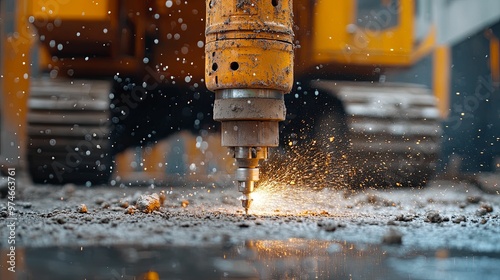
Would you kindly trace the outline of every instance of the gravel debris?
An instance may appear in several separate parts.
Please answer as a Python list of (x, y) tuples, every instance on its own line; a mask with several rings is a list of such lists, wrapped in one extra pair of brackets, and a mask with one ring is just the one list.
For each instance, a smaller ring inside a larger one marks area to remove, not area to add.
[(317, 226), (323, 229), (324, 231), (329, 232), (333, 232), (337, 230), (337, 228), (342, 227), (344, 226), (339, 225), (333, 221), (329, 220), (327, 221), (321, 221), (317, 223)]
[(150, 213), (156, 210), (159, 210), (160, 206), (161, 206), (160, 201), (159, 195), (156, 193), (152, 193), (154, 194), (146, 194), (142, 195), (137, 199), (136, 208), (140, 211), (144, 212), (145, 213)]
[(80, 213), (88, 213), (88, 210), (86, 205), (84, 204), (80, 204), (77, 209), (77, 212)]
[(250, 226), (250, 224), (246, 223), (242, 223), (238, 224), (238, 227), (241, 228), (249, 228)]
[(427, 211), (426, 220), (424, 221), (434, 223), (439, 223), (443, 222), (443, 218), (439, 213), (438, 211), (432, 210), (428, 212)]
[(189, 201), (187, 200), (183, 200), (181, 203), (181, 207), (185, 208), (189, 205)]
[(452, 220), (453, 223), (457, 223), (466, 222), (467, 220), (465, 216), (464, 215), (460, 215), (456, 217)]
[(99, 197), (95, 199), (95, 204), (100, 206), (101, 205), (105, 202), (104, 198), (100, 197)]
[(136, 212), (136, 207), (132, 206), (130, 206), (126, 208), (124, 212), (126, 214), (130, 214), (128, 215), (134, 214), (135, 210)]
[[(126, 244), (150, 245), (163, 244), (189, 245), (218, 244), (221, 236), (228, 233), (231, 243), (249, 240), (286, 239), (292, 238), (345, 240), (356, 243), (401, 244), (409, 248), (423, 246), (430, 248), (455, 248), (462, 245), (466, 248), (478, 247), (499, 250), (498, 240), (499, 211), (495, 212), (500, 204), (500, 196), (481, 193), (469, 186), (459, 186), (446, 182), (443, 187), (436, 185), (420, 190), (369, 190), (372, 196), (362, 192), (344, 199), (341, 193), (331, 190), (316, 192), (305, 190), (286, 189), (284, 194), (278, 192), (262, 201), (256, 201), (249, 216), (243, 213), (237, 199), (240, 194), (234, 187), (181, 186), (148, 188), (140, 187), (99, 187), (87, 188), (78, 186), (70, 199), (61, 200), (62, 191), (54, 191), (54, 186), (25, 186), (26, 197), (17, 202), (29, 202), (33, 206), (28, 210), (18, 207), (20, 214), (16, 216), (25, 228), (19, 227), (20, 243), (25, 246), (70, 245), (87, 246), (91, 245)], [(8, 216), (7, 200), (0, 200), (0, 223), (3, 216)], [(77, 210), (80, 204), (86, 204), (88, 214), (81, 214)], [(186, 208), (181, 208), (183, 200), (190, 202)], [(5, 239), (5, 232), (0, 230), (0, 241)], [(459, 203), (466, 204), (463, 209), (458, 208)], [(391, 227), (396, 230), (396, 235), (390, 232)], [(482, 215), (475, 214), (479, 208)], [(427, 203), (430, 196), (433, 204)], [(110, 204), (106, 210), (101, 207)], [(226, 205), (226, 200), (234, 202)]]
[(491, 204), (486, 203), (482, 203), (480, 207), (482, 207), (480, 208), (487, 210), (485, 211), (489, 213), (493, 212), (493, 206), (492, 208)]
[(125, 199), (123, 199), (118, 202), (120, 203), (118, 203), (121, 208), (128, 208), (130, 205), (129, 201)]
[(55, 217), (54, 220), (59, 224), (64, 224), (66, 223), (66, 219), (63, 217)]
[(468, 196), (467, 198), (467, 202), (471, 204), (478, 204), (480, 202), (482, 198), (479, 196)]
[(397, 216), (396, 217), (395, 221), (397, 221), (410, 222), (414, 220), (414, 216), (412, 215), (405, 215), (401, 214)]

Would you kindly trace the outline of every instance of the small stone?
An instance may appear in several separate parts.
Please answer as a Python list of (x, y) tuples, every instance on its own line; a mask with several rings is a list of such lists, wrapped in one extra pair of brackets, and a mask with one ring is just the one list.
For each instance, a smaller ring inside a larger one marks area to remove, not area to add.
[(471, 204), (477, 204), (481, 201), (481, 197), (479, 196), (468, 196), (467, 198), (467, 202)]
[(100, 222), (100, 223), (107, 224), (110, 222), (110, 218), (106, 217), (105, 217), (101, 219)]
[(106, 202), (104, 202), (101, 204), (101, 208), (103, 209), (107, 209), (111, 206), (110, 203)]
[(487, 222), (487, 220), (486, 219), (482, 219), (480, 222), (480, 224), (486, 224)]
[(432, 223), (440, 223), (444, 220), (443, 219), (437, 211), (432, 210), (427, 213), (427, 219)]
[(237, 225), (239, 226), (237, 227), (244, 228), (248, 228), (251, 226), (247, 223), (241, 223)]
[(131, 215), (132, 213), (133, 215), (136, 209), (134, 206), (130, 206), (126, 208), (124, 213), (127, 214)]
[(481, 216), (483, 216), (487, 214), (487, 210), (483, 208), (480, 208), (476, 210), (476, 215)]
[(145, 213), (150, 213), (156, 210), (159, 210), (160, 206), (160, 201), (158, 193), (154, 193), (150, 195), (142, 195), (137, 199), (136, 208), (141, 211)]
[(490, 204), (484, 203), (482, 203), (480, 207), (482, 207), (480, 208), (487, 210), (485, 211), (489, 213), (493, 212), (493, 208)]
[(128, 208), (130, 205), (129, 201), (127, 199), (123, 199), (119, 201), (119, 206), (122, 208)]
[(97, 198), (95, 199), (95, 203), (98, 205), (102, 205), (105, 201), (102, 197)]
[(66, 220), (62, 217), (58, 217), (57, 219), (56, 217), (56, 222), (59, 224), (65, 224), (66, 222)]
[(406, 215), (400, 214), (402, 215), (398, 215), (395, 220), (396, 221), (410, 222), (414, 220), (414, 216), (410, 215)]
[(181, 205), (184, 209), (185, 208), (189, 205), (189, 201), (185, 200), (184, 199), (181, 203)]
[(160, 205), (163, 206), (166, 199), (166, 194), (165, 190), (161, 190), (163, 191), (160, 191), (159, 197), (160, 201)]
[(452, 220), (453, 223), (457, 223), (466, 222), (467, 220), (465, 216), (461, 215), (459, 216), (458, 216)]
[(79, 204), (77, 211), (80, 213), (88, 213), (88, 210), (86, 205), (85, 204), (81, 204), (80, 206)]
[(334, 232), (338, 228), (337, 224), (332, 221), (327, 221), (325, 222), (321, 221), (317, 223), (318, 227), (320, 227), (327, 232)]

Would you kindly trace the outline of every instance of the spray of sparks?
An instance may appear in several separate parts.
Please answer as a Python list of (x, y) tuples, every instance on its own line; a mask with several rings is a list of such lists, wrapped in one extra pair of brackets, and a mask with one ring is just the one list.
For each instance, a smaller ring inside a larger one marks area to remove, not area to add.
[(322, 211), (335, 205), (336, 195), (340, 199), (338, 190), (346, 187), (349, 167), (345, 158), (339, 151), (333, 148), (333, 143), (320, 144), (315, 141), (311, 141), (306, 145), (290, 145), (286, 151), (276, 151), (261, 167), (261, 177), (258, 187), (253, 194), (254, 200), (251, 211), (258, 214), (284, 212), (298, 214), (308, 211)]

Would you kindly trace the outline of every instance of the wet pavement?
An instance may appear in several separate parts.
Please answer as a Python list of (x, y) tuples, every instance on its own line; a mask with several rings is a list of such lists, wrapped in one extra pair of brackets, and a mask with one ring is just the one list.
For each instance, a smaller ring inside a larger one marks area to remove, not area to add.
[[(5, 224), (16, 217), (16, 274), (7, 271), (9, 230), (4, 225), (0, 231), (1, 279), (500, 279), (500, 194), (486, 194), (473, 185), (449, 181), (435, 181), (425, 189), (370, 190), (354, 193), (327, 188), (317, 191), (290, 186), (263, 186), (256, 193), (256, 200), (249, 215), (244, 215), (237, 199), (239, 193), (231, 186), (225, 186), (196, 184), (172, 187), (150, 185), (146, 187), (120, 187), (34, 186), (21, 183), (18, 189), (15, 211), (9, 214), (6, 199), (0, 200), (0, 223)], [(165, 192), (166, 199), (162, 207), (150, 213), (144, 213), (136, 209), (132, 215), (127, 207), (133, 204), (140, 195), (156, 193)], [(81, 203), (86, 205), (88, 213), (81, 213)]]
[(137, 247), (114, 246), (110, 247), (53, 247), (23, 249), (24, 261), (16, 279), (497, 279), (500, 274), (500, 254), (441, 249), (434, 251), (420, 251), (416, 249), (402, 249), (394, 246), (369, 244), (363, 245), (334, 241), (324, 241), (301, 239), (290, 239), (286, 240), (265, 240), (249, 241), (228, 246), (203, 246), (199, 247), (183, 246)]

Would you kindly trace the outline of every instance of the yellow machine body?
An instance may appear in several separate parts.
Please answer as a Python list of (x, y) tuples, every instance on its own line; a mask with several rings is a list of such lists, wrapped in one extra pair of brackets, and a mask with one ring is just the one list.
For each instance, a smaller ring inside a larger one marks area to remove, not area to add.
[[(18, 6), (8, 12), (3, 2), (0, 8), (0, 15), (2, 23), (0, 35), (0, 134), (1, 139), (0, 142), (0, 166), (21, 166), (24, 158), (24, 147), (26, 144), (26, 130), (27, 102), (29, 95), (29, 81), (31, 77), (30, 66), (31, 68), (31, 58), (30, 54), (35, 40), (33, 28), (27, 24), (28, 18), (26, 11), (26, 1), (19, 1)], [(13, 30), (3, 30), (7, 26), (11, 26)]]
[[(49, 6), (42, 0), (29, 1), (27, 13), (42, 39), (40, 45), (49, 58), (40, 67), (60, 68), (59, 75), (67, 75), (67, 69), (74, 75), (113, 75), (117, 73), (139, 73), (145, 57), (156, 72), (177, 77), (192, 76), (198, 81), (203, 78), (205, 58), (210, 63), (214, 58), (204, 56), (205, 30), (205, 1), (133, 1), (101, 0), (89, 2), (84, 0), (53, 0)], [(256, 13), (256, 1), (235, 1), (224, 10), (207, 19), (216, 23), (208, 22), (207, 39), (210, 48), (214, 48), (214, 41), (225, 38), (217, 44), (228, 44), (217, 49), (224, 49), (224, 53), (216, 53), (218, 59), (231, 59), (231, 50), (237, 44), (231, 39), (268, 37), (275, 39), (275, 46), (258, 46), (269, 50), (257, 58), (249, 45), (237, 45), (249, 54), (239, 57), (254, 63), (268, 63), (285, 72), (274, 77), (287, 76), (284, 91), (289, 90), (291, 70), (278, 65), (288, 65), (290, 47), (278, 45), (280, 41), (289, 41), (295, 32), (295, 78), (306, 74), (319, 64), (336, 66), (340, 72), (343, 68), (359, 69), (361, 75), (365, 69), (379, 67), (401, 67), (410, 66), (432, 50), (435, 43), (435, 28), (430, 28), (422, 38), (415, 38), (416, 20), (415, 1), (410, 0), (374, 1), (378, 5), (376, 14), (366, 14), (370, 18), (364, 27), (355, 22), (362, 8), (358, 2), (367, 2), (346, 0), (336, 1), (321, 0), (313, 1), (296, 1), (293, 6), (294, 20), (294, 30), (287, 30), (287, 17), (271, 17), (267, 14), (259, 14), (262, 18), (262, 26), (250, 26), (244, 21), (244, 9), (249, 9), (249, 14)], [(232, 76), (218, 75), (220, 85), (212, 87), (221, 88), (224, 83), (258, 78), (265, 83), (274, 80), (265, 73), (245, 73), (230, 71), (230, 67), (221, 67), (219, 71), (227, 70)], [(289, 1), (275, 1), (281, 6), (278, 15), (289, 10), (285, 6)], [(206, 67), (208, 73), (212, 71), (212, 63)], [(215, 76), (207, 83), (215, 85)], [(152, 45), (147, 45), (149, 38), (154, 38)], [(240, 3), (243, 9), (236, 9)]]
[[(39, 60), (33, 64), (52, 78), (111, 79), (115, 76), (138, 78), (147, 87), (153, 84), (169, 85), (169, 91), (176, 87), (180, 93), (189, 90), (205, 91), (205, 82), (209, 90), (244, 89), (269, 90), (284, 94), (291, 90), (293, 82), (322, 78), (348, 77), (352, 80), (375, 80), (385, 69), (410, 66), (432, 50), (435, 43), (435, 33), (432, 26), (421, 36), (416, 35), (416, 1), (408, 0), (357, 1), (339, 0), (294, 1), (293, 6), (293, 27), (291, 23), (291, 2), (287, 0), (269, 0), (267, 4), (257, 0), (232, 0), (228, 6), (217, 5), (221, 0), (208, 1), (217, 11), (206, 10), (207, 1), (153, 0), (138, 1), (128, 0), (34, 0), (21, 3), (17, 18), (24, 21), (17, 26), (20, 31), (28, 26), (36, 28), (38, 43), (32, 46), (39, 48)], [(25, 89), (21, 97), (8, 88), (13, 86), (4, 78), (2, 89), (3, 100), (15, 100), (2, 103), (3, 111), (16, 112), (27, 112), (28, 80), (20, 79)], [(2, 53), (4, 68), (17, 65), (8, 69), (10, 77), (22, 77), (28, 70), (22, 52), (9, 53), (7, 45)], [(283, 103), (272, 101), (271, 108), (278, 108), (274, 115), (269, 114), (265, 117), (275, 122), (285, 118)], [(262, 117), (218, 115), (231, 121), (254, 121)], [(256, 126), (261, 135), (277, 133), (277, 127), (273, 126)], [(366, 4), (376, 5), (376, 14), (365, 12)], [(26, 127), (26, 118), (21, 116), (16, 127)], [(258, 17), (259, 21), (246, 21), (248, 16)], [(364, 23), (356, 22), (360, 16), (368, 20)], [(145, 166), (156, 166), (149, 170), (156, 170), (158, 165), (146, 163)], [(274, 146), (278, 143), (266, 142), (264, 146)], [(243, 146), (255, 146), (251, 142)]]

